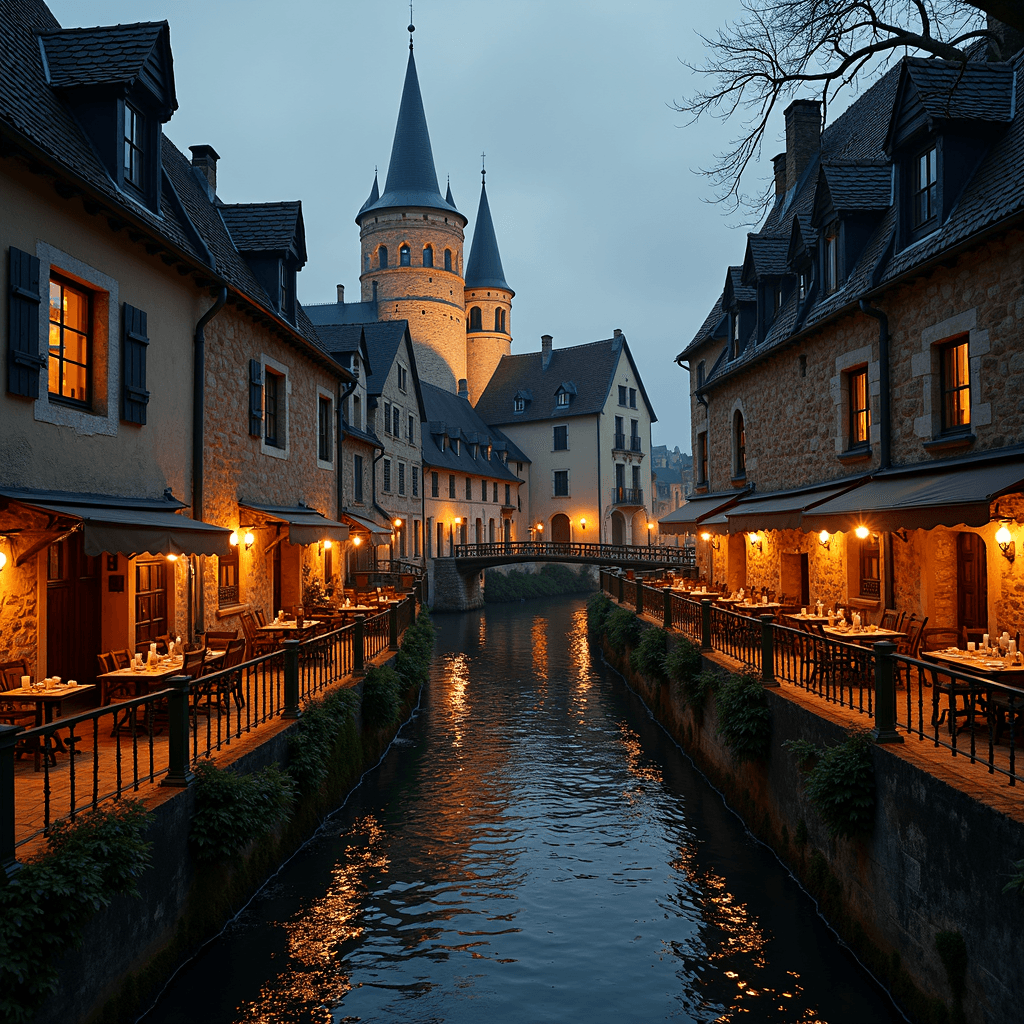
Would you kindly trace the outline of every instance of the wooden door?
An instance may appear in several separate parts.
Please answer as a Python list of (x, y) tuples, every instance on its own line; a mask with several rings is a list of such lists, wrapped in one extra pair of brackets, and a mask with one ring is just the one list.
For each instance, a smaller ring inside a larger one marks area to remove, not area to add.
[(272, 555), (272, 608), (270, 613), (270, 617), (276, 616), (279, 610), (283, 609), (282, 596), (281, 548), (281, 541), (275, 545)]
[[(98, 670), (97, 655), (101, 650), (100, 564), (98, 558), (85, 556), (83, 548), (83, 534), (77, 533), (49, 547), (47, 554), (47, 644), (45, 674), (61, 676), (63, 680), (74, 679), (81, 683), (93, 683)], [(43, 665), (37, 665), (37, 675), (43, 676)]]
[(566, 544), (570, 543), (570, 522), (567, 515), (560, 513), (552, 517), (551, 526), (551, 537), (552, 543), (561, 544)]
[(612, 544), (619, 546), (624, 545), (624, 518), (620, 512), (616, 511), (611, 515), (612, 529)]
[(957, 628), (988, 630), (986, 548), (980, 535), (968, 532), (960, 532), (957, 536)]

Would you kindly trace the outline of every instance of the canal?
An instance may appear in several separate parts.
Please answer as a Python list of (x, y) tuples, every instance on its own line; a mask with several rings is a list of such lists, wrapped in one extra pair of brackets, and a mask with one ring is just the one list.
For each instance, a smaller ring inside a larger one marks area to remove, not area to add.
[(479, 612), (439, 616), (435, 668), (418, 712), (386, 757), (316, 839), (291, 861), (227, 931), (177, 974), (145, 1023), (194, 1022), (649, 1022), (653, 1021), (884, 1022), (903, 1019), (817, 916), (814, 905), (766, 848), (755, 841), (587, 640), (584, 601), (574, 598), (489, 607)]

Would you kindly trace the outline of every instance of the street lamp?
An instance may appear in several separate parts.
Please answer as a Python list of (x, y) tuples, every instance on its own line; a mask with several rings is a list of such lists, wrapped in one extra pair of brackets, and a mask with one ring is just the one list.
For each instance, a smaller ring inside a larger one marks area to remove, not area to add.
[(651, 548), (651, 540), (652, 534), (651, 532), (653, 529), (654, 524), (650, 522), (647, 523), (648, 539), (648, 547)]

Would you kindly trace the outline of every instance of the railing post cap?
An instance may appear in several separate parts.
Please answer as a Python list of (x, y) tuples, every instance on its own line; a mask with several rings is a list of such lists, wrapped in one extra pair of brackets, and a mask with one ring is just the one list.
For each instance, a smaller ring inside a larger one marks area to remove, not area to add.
[(168, 678), (166, 682), (169, 687), (187, 691), (192, 681), (190, 676), (184, 675), (176, 675)]
[(897, 651), (898, 645), (889, 640), (881, 640), (872, 644), (872, 649), (877, 653), (881, 655), (891, 655)]
[(282, 646), (289, 647), (296, 647), (301, 646), (301, 640), (291, 638), (282, 640)]
[(0, 724), (0, 746), (13, 745), (16, 741), (17, 734), (23, 731), (23, 726), (11, 724)]

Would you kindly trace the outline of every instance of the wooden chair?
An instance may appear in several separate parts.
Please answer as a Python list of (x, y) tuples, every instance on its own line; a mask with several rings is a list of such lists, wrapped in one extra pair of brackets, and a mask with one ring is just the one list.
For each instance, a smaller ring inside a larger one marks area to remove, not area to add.
[(879, 624), (879, 628), (883, 629), (896, 631), (899, 618), (899, 613), (894, 609), (886, 609), (883, 612)]
[(262, 635), (257, 630), (255, 619), (251, 612), (244, 612), (239, 615), (248, 650), (248, 655), (250, 659), (258, 657), (263, 654), (270, 653), (277, 649), (275, 642), (271, 637)]
[(988, 631), (984, 628), (973, 628), (961, 627), (960, 634), (961, 643), (960, 645), (963, 649), (967, 649), (968, 642), (975, 642), (979, 647), (982, 642), (984, 633)]
[(919, 656), (923, 634), (928, 618), (918, 619), (913, 615), (906, 629), (907, 636), (898, 643), (898, 653), (914, 658)]
[[(234, 700), (237, 707), (242, 708), (245, 703), (242, 688), (241, 672), (240, 670), (222, 678), (219, 691), (226, 698), (229, 694)], [(226, 670), (235, 668), (244, 661), (246, 642), (244, 638), (229, 641), (221, 667)]]
[(227, 650), (229, 643), (238, 639), (238, 629), (227, 631), (208, 631), (205, 635), (206, 647), (212, 651)]
[(255, 620), (257, 625), (261, 627), (266, 626), (266, 616), (262, 609), (257, 607), (254, 611)]
[(958, 646), (959, 636), (956, 627), (933, 627), (922, 630), (920, 649), (925, 651), (940, 650)]
[[(28, 728), (36, 725), (36, 710), (33, 704), (5, 704), (0, 707), (0, 722), (11, 725), (16, 725)], [(21, 686), (21, 677), (30, 675), (26, 659), (21, 659), (0, 663), (0, 690), (18, 690)]]
[(115, 670), (125, 669), (130, 667), (132, 659), (131, 654), (126, 650), (112, 651), (111, 653), (114, 663)]

